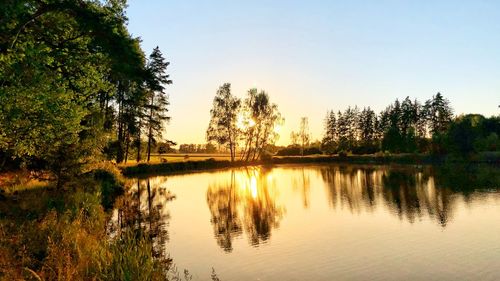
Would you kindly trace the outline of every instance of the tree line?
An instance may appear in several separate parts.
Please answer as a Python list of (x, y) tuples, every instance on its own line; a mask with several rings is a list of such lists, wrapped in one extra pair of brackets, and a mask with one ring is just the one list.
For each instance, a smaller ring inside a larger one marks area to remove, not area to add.
[(370, 107), (366, 107), (361, 110), (357, 107), (349, 107), (342, 112), (329, 111), (325, 119), (325, 131), (321, 148), (326, 154), (343, 153), (367, 154), (382, 151), (398, 153), (411, 153), (415, 152), (441, 154), (452, 152), (461, 153), (466, 153), (490, 150), (497, 150), (499, 146), (498, 135), (500, 131), (499, 117), (486, 118), (480, 115), (455, 116), (449, 102), (439, 91), (436, 95), (422, 103), (417, 100), (411, 100), (408, 96), (401, 102), (397, 99), (377, 115)]
[(49, 0), (43, 1), (24, 0), (20, 1), (3, 1), (0, 10), (0, 170), (24, 167), (35, 169), (48, 169), (60, 180), (80, 170), (83, 164), (105, 158), (123, 162), (133, 157), (139, 160), (144, 153), (149, 161), (152, 147), (161, 137), (164, 125), (169, 119), (167, 114), (169, 102), (165, 87), (172, 82), (166, 72), (169, 64), (157, 46), (147, 58), (139, 45), (140, 39), (129, 34), (124, 10), (126, 6), (125, 1)]
[(291, 144), (284, 149), (273, 145), (279, 136), (276, 128), (283, 124), (284, 120), (279, 113), (275, 104), (270, 103), (268, 94), (263, 91), (259, 92), (255, 89), (250, 89), (243, 101), (231, 93), (231, 85), (227, 82), (217, 90), (211, 111), (211, 117), (206, 135), (208, 141), (228, 148), (232, 160), (252, 161), (273, 155), (276, 151), (277, 156), (321, 154), (371, 154), (379, 152), (444, 154), (452, 153), (465, 155), (485, 151), (497, 151), (500, 147), (500, 117), (486, 117), (476, 114), (455, 116), (449, 101), (439, 92), (424, 102), (407, 97), (401, 101), (397, 99), (378, 114), (369, 107), (360, 108), (356, 106), (338, 112), (328, 111), (324, 124), (325, 132), (321, 141), (311, 142), (311, 136), (309, 132), (309, 119), (301, 116), (299, 128), (290, 135)]

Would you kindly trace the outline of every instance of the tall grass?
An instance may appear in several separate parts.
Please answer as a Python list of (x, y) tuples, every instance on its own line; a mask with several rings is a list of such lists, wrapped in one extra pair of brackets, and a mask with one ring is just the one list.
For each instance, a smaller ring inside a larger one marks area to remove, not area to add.
[(77, 181), (69, 183), (64, 192), (49, 188), (24, 190), (0, 200), (0, 280), (180, 280), (180, 275), (175, 273), (171, 260), (163, 257), (153, 256), (153, 242), (149, 235), (140, 229), (130, 229), (110, 239), (106, 232), (106, 225), (111, 215), (104, 210), (114, 201), (113, 197), (123, 190), (122, 180), (114, 173), (101, 169), (89, 173)]

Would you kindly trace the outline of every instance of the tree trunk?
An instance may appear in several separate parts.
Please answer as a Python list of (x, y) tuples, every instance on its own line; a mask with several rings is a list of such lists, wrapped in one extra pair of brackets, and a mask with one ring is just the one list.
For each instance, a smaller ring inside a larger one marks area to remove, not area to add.
[(124, 162), (127, 163), (128, 157), (129, 152), (130, 140), (129, 132), (127, 132), (126, 142), (125, 153)]
[(154, 96), (154, 92), (151, 97), (151, 105), (149, 119), (149, 128), (148, 137), (147, 156), (147, 162), (151, 161), (150, 160), (151, 147), (152, 139), (152, 133), (153, 113)]
[[(119, 163), (123, 162), (124, 155), (123, 142), (123, 134), (124, 130), (123, 126), (124, 126), (122, 118), (122, 112), (123, 102), (122, 98), (123, 92), (120, 90), (118, 90), (118, 114), (117, 118), (118, 122), (118, 138), (117, 159), (116, 158), (117, 163)], [(117, 86), (120, 88), (120, 85)]]
[(230, 150), (230, 154), (231, 162), (234, 162), (233, 151), (233, 146), (231, 142), (229, 145)]
[(151, 149), (152, 137), (152, 129), (150, 126), (148, 139), (147, 154), (147, 162), (151, 161), (150, 160)]

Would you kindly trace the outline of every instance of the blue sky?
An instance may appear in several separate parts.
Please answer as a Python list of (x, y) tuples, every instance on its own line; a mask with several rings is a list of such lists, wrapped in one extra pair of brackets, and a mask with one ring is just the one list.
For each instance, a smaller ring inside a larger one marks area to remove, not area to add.
[(499, 114), (500, 94), (500, 1), (264, 1), (144, 1), (132, 0), (127, 11), (130, 33), (143, 39), (142, 46), (148, 54), (157, 44), (171, 63), (169, 71), (174, 83), (168, 89), (171, 101), (171, 123), (167, 128), (167, 137), (181, 143), (203, 143), (212, 101), (218, 86), (226, 82), (232, 83), (234, 93), (242, 98), (251, 86), (266, 90), (279, 108), (286, 120), (279, 143), (284, 144), (288, 142), (290, 132), (298, 126), (301, 116), (308, 116), (313, 139), (321, 139), (324, 117), (328, 109), (342, 110), (349, 105), (370, 106), (378, 112), (397, 98), (403, 99), (407, 96), (424, 101), (439, 91), (448, 98), (457, 113), (480, 113), (488, 116)]

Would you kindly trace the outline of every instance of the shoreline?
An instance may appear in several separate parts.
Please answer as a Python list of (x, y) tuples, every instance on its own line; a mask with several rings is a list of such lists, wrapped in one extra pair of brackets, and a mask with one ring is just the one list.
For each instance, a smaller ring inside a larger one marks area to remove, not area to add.
[(231, 168), (238, 168), (250, 166), (272, 166), (284, 164), (322, 164), (326, 163), (349, 164), (375, 164), (373, 165), (388, 164), (419, 165), (438, 165), (450, 163), (459, 164), (487, 164), (496, 165), (500, 164), (500, 158), (496, 155), (489, 157), (473, 156), (467, 159), (448, 156), (438, 156), (415, 154), (400, 154), (396, 155), (386, 155), (382, 156), (372, 155), (327, 156), (305, 157), (295, 157), (291, 156), (285, 157), (274, 157), (268, 160), (250, 161), (252, 162), (221, 160), (209, 159), (201, 161), (192, 161), (148, 164), (149, 163), (140, 163), (136, 165), (123, 167), (119, 167), (122, 174), (126, 177), (138, 177), (148, 175), (183, 174)]

